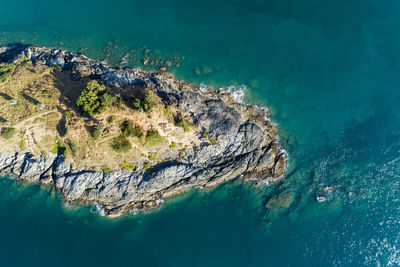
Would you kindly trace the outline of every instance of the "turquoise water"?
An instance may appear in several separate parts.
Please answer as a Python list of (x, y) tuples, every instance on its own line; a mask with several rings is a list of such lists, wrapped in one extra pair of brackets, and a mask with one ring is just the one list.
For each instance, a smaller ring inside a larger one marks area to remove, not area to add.
[[(290, 156), (289, 169), (285, 178), (277, 184), (261, 189), (250, 188), (238, 182), (228, 183), (210, 191), (194, 192), (168, 202), (162, 209), (151, 214), (125, 217), (117, 220), (107, 220), (91, 212), (91, 208), (66, 207), (52, 190), (19, 184), (8, 178), (0, 179), (0, 266), (278, 266), (400, 266), (400, 183), (400, 105), (400, 82), (397, 77), (400, 72), (400, 1), (290, 0), (277, 1), (265, 0), (141, 1), (130, 0), (106, 1), (51, 0), (47, 1), (0, 0), (0, 43), (21, 42), (65, 48), (116, 64), (128, 53), (136, 56), (128, 64), (140, 66), (141, 54), (147, 49), (165, 59), (178, 54), (181, 66), (169, 69), (178, 77), (198, 84), (203, 83), (215, 87), (230, 85), (247, 89), (246, 101), (271, 106), (274, 122), (279, 126), (281, 139)], [(326, 186), (337, 186), (336, 190), (327, 196), (327, 202), (318, 203), (315, 199)], [(279, 196), (280, 205), (266, 205), (273, 196)]]

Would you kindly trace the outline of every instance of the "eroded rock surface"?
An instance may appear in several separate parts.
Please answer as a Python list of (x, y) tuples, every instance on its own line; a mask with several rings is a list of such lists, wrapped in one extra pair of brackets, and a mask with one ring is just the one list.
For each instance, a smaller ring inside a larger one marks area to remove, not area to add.
[(115, 68), (79, 55), (62, 50), (31, 46), (16, 45), (0, 48), (0, 62), (13, 62), (22, 57), (36, 63), (41, 63), (50, 66), (59, 66), (64, 71), (68, 71), (77, 79), (88, 76), (101, 80), (106, 84), (120, 87), (140, 83), (144, 84), (165, 101), (175, 105), (182, 112), (190, 115), (196, 125), (209, 131), (210, 136), (219, 142), (214, 145), (207, 143), (202, 144), (197, 151), (190, 151), (184, 159), (168, 161), (158, 164), (150, 170), (139, 168), (134, 171), (114, 171), (107, 173), (82, 169), (74, 169), (62, 156), (50, 155), (46, 158), (16, 151), (11, 153), (0, 155), (0, 171), (4, 174), (10, 174), (25, 182), (38, 182), (42, 184), (55, 186), (67, 202), (75, 203), (97, 203), (107, 216), (119, 216), (125, 213), (150, 209), (162, 204), (162, 199), (180, 194), (193, 187), (210, 187), (240, 176), (257, 184), (267, 183), (282, 177), (286, 166), (286, 152), (281, 148), (277, 135), (276, 127), (265, 119), (267, 110), (261, 110), (234, 102), (228, 93), (207, 92), (177, 79), (166, 73), (148, 72), (135, 68)]

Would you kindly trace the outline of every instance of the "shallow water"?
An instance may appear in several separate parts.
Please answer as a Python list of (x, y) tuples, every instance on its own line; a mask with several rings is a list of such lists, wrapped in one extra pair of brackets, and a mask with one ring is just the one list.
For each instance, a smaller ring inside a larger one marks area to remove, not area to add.
[[(399, 19), (400, 3), (396, 1), (293, 0), (275, 1), (266, 0), (194, 1), (167, 0), (163, 1), (104, 1), (49, 0), (45, 1), (0, 0), (0, 43), (21, 42), (65, 48), (116, 64), (128, 53), (138, 58), (128, 60), (127, 64), (140, 66), (144, 50), (149, 49), (150, 56), (159, 54), (163, 61), (175, 55), (180, 57), (179, 66), (168, 69), (178, 77), (197, 84), (203, 83), (215, 87), (231, 85), (247, 89), (246, 101), (269, 106), (273, 113), (273, 121), (279, 126), (281, 139), (290, 157), (290, 165), (286, 176), (280, 183), (261, 189), (250, 188), (235, 181), (206, 192), (194, 191), (180, 198), (170, 201), (160, 210), (151, 214), (131, 216), (111, 221), (90, 212), (90, 208), (65, 208), (57, 195), (49, 189), (39, 190), (38, 186), (23, 186), (8, 178), (0, 179), (0, 263), (5, 266), (78, 266), (82, 265), (213, 266), (315, 266), (400, 265), (399, 241), (400, 159), (399, 89), (400, 54)], [(326, 194), (327, 201), (319, 204), (315, 197)], [(336, 190), (329, 194), (323, 192), (327, 186), (336, 186)]]

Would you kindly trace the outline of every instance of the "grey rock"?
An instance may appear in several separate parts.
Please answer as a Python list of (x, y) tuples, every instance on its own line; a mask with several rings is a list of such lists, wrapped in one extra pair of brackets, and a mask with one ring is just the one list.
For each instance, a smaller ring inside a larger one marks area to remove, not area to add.
[(197, 152), (189, 151), (184, 161), (176, 160), (157, 164), (152, 172), (141, 169), (131, 172), (114, 171), (106, 174), (100, 171), (74, 170), (63, 156), (51, 155), (46, 158), (42, 157), (36, 158), (31, 154), (15, 152), (0, 155), (0, 173), (10, 174), (25, 182), (39, 182), (44, 185), (54, 185), (62, 195), (66, 201), (81, 204), (94, 203), (108, 216), (119, 216), (128, 212), (152, 209), (163, 203), (162, 199), (183, 193), (191, 188), (209, 187), (239, 177), (257, 184), (265, 184), (281, 178), (285, 172), (287, 157), (286, 152), (282, 149), (274, 125), (264, 119), (266, 111), (259, 108), (251, 110), (251, 106), (246, 106), (236, 103), (226, 95), (205, 91), (178, 80), (168, 73), (148, 72), (135, 68), (116, 68), (67, 51), (33, 46), (15, 45), (0, 48), (0, 61), (15, 62), (22, 56), (36, 63), (41, 63), (51, 66), (58, 66), (64, 71), (68, 71), (78, 79), (85, 76), (100, 77), (104, 83), (123, 87), (132, 84), (144, 84), (165, 101), (175, 105), (179, 111), (191, 117), (196, 125), (209, 131), (211, 137), (216, 138), (219, 143), (215, 145), (207, 144), (202, 145)]

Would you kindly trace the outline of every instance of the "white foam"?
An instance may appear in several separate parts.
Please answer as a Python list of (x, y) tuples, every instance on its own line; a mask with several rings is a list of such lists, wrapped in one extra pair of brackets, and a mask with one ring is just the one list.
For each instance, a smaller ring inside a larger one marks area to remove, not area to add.
[(157, 205), (161, 205), (165, 203), (165, 201), (164, 200), (160, 198), (161, 199), (157, 199), (156, 202)]
[(98, 213), (99, 215), (104, 217), (106, 214), (104, 207), (99, 204), (96, 202), (94, 202), (92, 207), (90, 208), (90, 212), (93, 213)]
[(206, 84), (202, 83), (201, 83), (199, 87), (200, 91), (204, 92), (208, 92), (209, 90), (209, 88)]
[(238, 87), (232, 85), (225, 88), (221, 88), (222, 90), (222, 92), (230, 93), (232, 97), (237, 103), (244, 104), (244, 98), (246, 94), (246, 89), (247, 89), (245, 85), (238, 86)]

